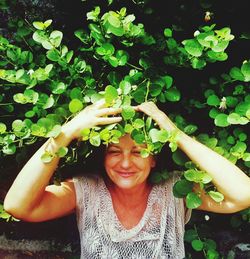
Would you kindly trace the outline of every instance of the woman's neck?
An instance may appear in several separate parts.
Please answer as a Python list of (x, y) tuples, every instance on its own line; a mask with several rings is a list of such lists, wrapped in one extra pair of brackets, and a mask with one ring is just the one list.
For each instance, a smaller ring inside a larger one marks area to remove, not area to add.
[(117, 186), (110, 180), (108, 179), (109, 180), (105, 181), (107, 187), (111, 195), (113, 201), (115, 200), (114, 199), (125, 207), (130, 208), (132, 208), (142, 204), (143, 203), (148, 200), (148, 197), (151, 191), (152, 187), (152, 185), (147, 182), (141, 184), (133, 188), (129, 189), (124, 189)]

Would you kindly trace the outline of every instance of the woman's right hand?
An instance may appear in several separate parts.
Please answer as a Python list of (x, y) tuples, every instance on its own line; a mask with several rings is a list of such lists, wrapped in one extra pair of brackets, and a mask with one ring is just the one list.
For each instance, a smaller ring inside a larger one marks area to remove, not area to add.
[(62, 131), (65, 136), (66, 136), (72, 140), (81, 137), (81, 131), (86, 128), (92, 128), (98, 125), (103, 125), (121, 122), (122, 118), (121, 116), (112, 117), (108, 117), (109, 115), (113, 116), (118, 114), (121, 113), (122, 109), (120, 108), (109, 108), (105, 107), (105, 101), (106, 100), (102, 99), (95, 103), (86, 107), (78, 114), (71, 120), (64, 125), (63, 124)]

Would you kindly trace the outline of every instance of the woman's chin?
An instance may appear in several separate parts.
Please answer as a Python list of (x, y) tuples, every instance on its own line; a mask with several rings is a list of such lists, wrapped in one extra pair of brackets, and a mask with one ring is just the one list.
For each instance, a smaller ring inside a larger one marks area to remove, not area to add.
[(119, 177), (119, 179), (117, 179), (113, 180), (113, 183), (118, 187), (122, 189), (128, 189), (126, 190), (132, 189), (138, 185), (136, 180), (131, 178), (123, 178)]

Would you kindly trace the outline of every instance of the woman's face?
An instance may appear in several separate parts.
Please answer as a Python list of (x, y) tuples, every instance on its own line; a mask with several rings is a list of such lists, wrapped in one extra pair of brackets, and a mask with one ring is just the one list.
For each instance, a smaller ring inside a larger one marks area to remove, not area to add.
[(110, 144), (107, 149), (105, 155), (104, 164), (107, 174), (114, 184), (119, 187), (123, 189), (131, 189), (140, 185), (145, 184), (151, 170), (155, 165), (155, 161), (152, 155), (150, 155), (146, 158), (141, 158), (140, 151), (145, 145), (139, 145), (135, 143), (132, 139), (128, 133), (122, 137), (120, 139), (118, 144)]

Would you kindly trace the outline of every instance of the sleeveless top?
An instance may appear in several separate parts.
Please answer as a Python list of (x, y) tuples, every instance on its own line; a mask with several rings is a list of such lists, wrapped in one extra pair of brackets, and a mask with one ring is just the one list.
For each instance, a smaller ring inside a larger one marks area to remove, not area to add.
[(184, 227), (191, 215), (191, 211), (185, 208), (184, 200), (179, 198), (175, 198), (172, 193), (172, 188), (177, 178), (173, 177), (164, 183), (160, 184), (154, 185), (149, 195), (146, 209), (143, 216), (137, 225), (131, 229), (125, 229), (120, 222), (114, 210), (111, 196), (102, 178), (100, 177), (87, 177), (82, 176), (74, 178), (74, 184), (76, 192), (76, 209), (77, 223), (80, 237), (81, 253), (81, 259), (141, 259), (149, 259), (162, 258), (181, 259), (185, 257), (184, 244)]

